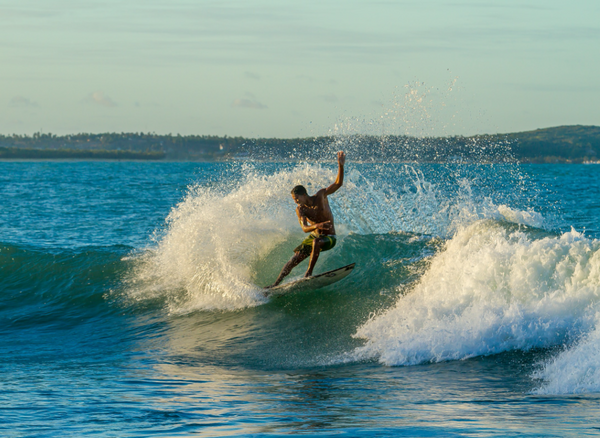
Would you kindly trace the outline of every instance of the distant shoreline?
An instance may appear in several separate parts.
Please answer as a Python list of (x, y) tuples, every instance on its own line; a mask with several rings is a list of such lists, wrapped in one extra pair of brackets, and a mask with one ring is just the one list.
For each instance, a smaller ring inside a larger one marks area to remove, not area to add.
[[(165, 159), (161, 160), (139, 159), (100, 159), (90, 158), (86, 159), (68, 158), (58, 158), (54, 159), (50, 158), (45, 159), (29, 158), (0, 158), (0, 163), (21, 163), (25, 162), (32, 163), (78, 163), (95, 162), (99, 163), (103, 162), (110, 163), (142, 163), (157, 164), (180, 163), (196, 163), (200, 164), (231, 163), (239, 160), (214, 160), (210, 161), (206, 160), (171, 160)], [(519, 161), (519, 164), (536, 165), (542, 166), (559, 164), (568, 165), (600, 165), (600, 161), (594, 162), (558, 161), (549, 162), (529, 161)], [(382, 162), (360, 161), (355, 161), (355, 163), (362, 164), (389, 164), (393, 163), (400, 164), (443, 164), (440, 162), (416, 162), (412, 161), (400, 162)], [(289, 161), (279, 160), (275, 161), (253, 160), (251, 162), (286, 163), (299, 161), (300, 160)], [(493, 165), (499, 163), (489, 162), (483, 163), (471, 163), (481, 165)], [(457, 164), (470, 164), (468, 163), (454, 163)], [(448, 165), (448, 162), (443, 163)]]
[[(159, 135), (151, 133), (128, 133), (78, 134), (61, 136), (37, 133), (32, 136), (17, 135), (7, 136), (0, 135), (0, 160), (21, 161), (25, 160), (50, 161), (120, 161), (187, 162), (274, 161), (294, 161), (314, 156), (314, 151), (325, 150), (343, 137), (316, 137), (289, 139), (204, 136)], [(352, 135), (342, 144), (355, 148), (355, 155), (365, 162), (505, 162), (517, 160), (522, 163), (555, 163), (600, 164), (600, 127), (573, 125), (516, 133), (487, 135), (420, 138), (400, 135)]]
[(157, 161), (165, 158), (165, 153), (161, 151), (149, 152), (98, 149), (92, 150), (60, 149), (23, 148), (15, 147), (0, 147), (0, 158), (3, 159), (49, 160), (80, 159), (105, 160), (121, 160), (125, 159), (136, 160), (152, 160)]

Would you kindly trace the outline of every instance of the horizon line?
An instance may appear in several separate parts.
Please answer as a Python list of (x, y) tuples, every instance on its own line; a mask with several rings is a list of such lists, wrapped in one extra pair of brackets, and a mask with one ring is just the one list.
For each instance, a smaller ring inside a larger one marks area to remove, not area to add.
[(241, 138), (251, 140), (263, 140), (267, 139), (288, 140), (292, 140), (314, 138), (365, 136), (380, 137), (390, 137), (394, 136), (399, 137), (428, 138), (449, 138), (462, 137), (466, 138), (475, 137), (488, 136), (509, 135), (523, 133), (528, 133), (553, 129), (574, 127), (593, 128), (600, 128), (600, 125), (589, 125), (575, 124), (573, 125), (562, 125), (539, 128), (523, 131), (519, 131), (489, 134), (489, 133), (466, 135), (458, 134), (452, 135), (430, 136), (420, 136), (405, 134), (377, 134), (357, 133), (344, 135), (336, 134), (308, 136), (306, 137), (247, 137), (240, 135), (231, 135), (225, 134), (221, 135), (215, 134), (186, 134), (174, 133), (161, 134), (154, 132), (133, 131), (127, 132), (112, 132), (108, 131), (95, 133), (91, 132), (82, 132), (58, 135), (51, 132), (44, 133), (43, 131), (38, 131), (31, 134), (0, 134), (0, 137), (15, 137), (34, 138), (36, 134), (43, 136), (63, 137), (83, 135), (143, 135), (181, 137), (209, 137), (232, 138)]

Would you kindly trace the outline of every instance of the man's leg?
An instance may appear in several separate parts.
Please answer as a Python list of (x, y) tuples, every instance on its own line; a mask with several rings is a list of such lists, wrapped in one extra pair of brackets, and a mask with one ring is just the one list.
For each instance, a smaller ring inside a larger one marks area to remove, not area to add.
[(284, 278), (300, 263), (308, 257), (308, 254), (300, 252), (296, 252), (295, 254), (284, 266), (275, 283), (267, 288), (271, 288), (276, 286), (281, 283)]
[(319, 255), (324, 244), (324, 240), (320, 238), (316, 238), (313, 242), (313, 246), (310, 258), (309, 266), (306, 272), (305, 277), (310, 277), (317, 262)]

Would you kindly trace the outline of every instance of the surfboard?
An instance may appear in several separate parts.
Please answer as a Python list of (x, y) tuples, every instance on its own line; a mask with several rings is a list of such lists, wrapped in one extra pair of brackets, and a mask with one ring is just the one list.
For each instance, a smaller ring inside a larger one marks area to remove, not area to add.
[(356, 263), (353, 263), (337, 269), (306, 278), (302, 278), (288, 283), (281, 284), (275, 287), (269, 289), (265, 289), (265, 296), (269, 297), (276, 296), (280, 296), (285, 294), (298, 292), (306, 290), (315, 290), (334, 283), (341, 280), (351, 273)]

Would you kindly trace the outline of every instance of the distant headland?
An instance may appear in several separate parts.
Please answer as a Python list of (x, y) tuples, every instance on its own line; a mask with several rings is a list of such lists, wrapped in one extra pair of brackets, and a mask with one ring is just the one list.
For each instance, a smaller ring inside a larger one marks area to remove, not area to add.
[[(284, 160), (311, 156), (312, 151), (321, 150), (333, 142), (341, 142), (339, 137), (321, 137), (286, 139), (266, 138), (251, 139), (240, 137), (161, 135), (150, 133), (125, 133), (81, 134), (58, 136), (48, 133), (36, 133), (31, 136), (22, 135), (0, 136), (0, 159), (33, 159), (42, 160), (65, 159), (203, 161), (222, 161), (252, 159), (261, 160)], [(361, 159), (365, 161), (415, 161), (436, 162), (459, 161), (504, 161), (509, 158), (523, 162), (538, 163), (580, 163), (600, 161), (600, 127), (575, 125), (548, 128), (516, 133), (486, 135), (419, 138), (415, 137), (394, 135), (383, 136), (357, 135), (346, 137), (340, 146), (349, 145), (360, 148)]]

